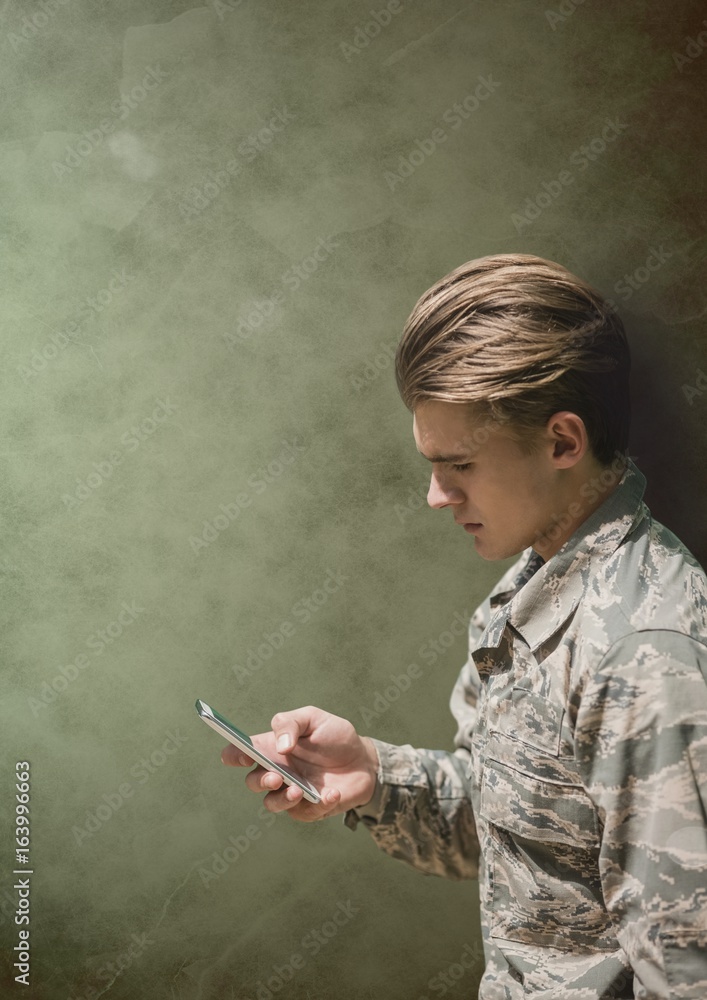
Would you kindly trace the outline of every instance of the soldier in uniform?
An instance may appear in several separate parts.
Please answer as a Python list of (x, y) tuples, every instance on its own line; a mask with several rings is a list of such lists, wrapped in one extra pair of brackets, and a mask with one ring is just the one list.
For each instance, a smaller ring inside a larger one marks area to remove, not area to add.
[[(706, 1000), (707, 991), (707, 575), (674, 533), (655, 520), (643, 500), (646, 479), (628, 453), (630, 354), (621, 320), (594, 289), (559, 265), (530, 255), (501, 254), (470, 261), (441, 279), (420, 298), (407, 321), (396, 354), (396, 383), (411, 414), (416, 447), (432, 464), (428, 503), (448, 510), (486, 561), (518, 556), (469, 621), (469, 652), (450, 697), (456, 728), (452, 751), (401, 746), (358, 734), (351, 722), (312, 706), (276, 713), (271, 731), (252, 738), (265, 752), (303, 774), (322, 791), (322, 803), (312, 805), (275, 773), (258, 765), (245, 776), (248, 789), (265, 794), (265, 808), (307, 822), (341, 814), (348, 829), (363, 825), (384, 852), (429, 876), (479, 880), (485, 966), (479, 1000), (621, 1000)], [(229, 744), (221, 756), (226, 764), (249, 766), (254, 762)]]

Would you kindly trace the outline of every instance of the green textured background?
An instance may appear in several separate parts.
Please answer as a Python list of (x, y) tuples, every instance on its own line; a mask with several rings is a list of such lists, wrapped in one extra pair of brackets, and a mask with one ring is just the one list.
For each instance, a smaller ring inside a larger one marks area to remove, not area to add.
[[(704, 512), (707, 352), (704, 337), (704, 233), (701, 105), (707, 54), (694, 39), (707, 28), (701, 4), (583, 3), (486, 2), (441, 4), (405, 1), (376, 35), (369, 2), (301, 4), (250, 0), (197, 8), (176, 0), (1, 5), (2, 9), (2, 277), (4, 289), (2, 416), (2, 787), (1, 996), (269, 1000), (259, 985), (299, 951), (305, 966), (273, 996), (405, 1000), (445, 995), (429, 981), (468, 953), (476, 961), (446, 996), (472, 997), (481, 972), (476, 884), (423, 877), (378, 851), (363, 828), (265, 819), (241, 772), (220, 765), (221, 741), (195, 716), (194, 699), (201, 696), (252, 733), (268, 729), (273, 712), (311, 703), (352, 719), (361, 732), (399, 743), (452, 749), (448, 694), (466, 654), (462, 637), (431, 665), (419, 648), (477, 605), (510, 562), (484, 563), (447, 517), (414, 504), (429, 470), (414, 448), (411, 421), (396, 392), (388, 354), (417, 298), (434, 281), (470, 257), (517, 249), (560, 261), (613, 297), (626, 320), (634, 356), (634, 426), (630, 452), (648, 477), (647, 502), (704, 563), (707, 547)], [(13, 763), (25, 758), (32, 766), (32, 988), (13, 982)], [(362, 712), (411, 661), (423, 666), (423, 677), (368, 726)], [(233, 670), (285, 619), (296, 631), (245, 680)], [(527, 226), (512, 219), (569, 165), (574, 181)], [(243, 491), (253, 502), (197, 552), (191, 540)], [(358, 910), (317, 955), (304, 941), (348, 901)], [(347, 578), (306, 623), (294, 608), (318, 589), (330, 569)], [(494, 92), (456, 128), (447, 112), (478, 86), (480, 76), (495, 81)], [(575, 152), (600, 134), (608, 118), (627, 126), (585, 170)], [(392, 187), (385, 177), (442, 126), (447, 138)], [(260, 491), (247, 482), (283, 451), (283, 440), (297, 443), (296, 459)], [(658, 248), (667, 259), (628, 297), (621, 283)], [(203, 874), (232, 839), (248, 847), (208, 884)], [(244, 146), (279, 110), (286, 124), (251, 157)], [(102, 647), (95, 636), (116, 620), (124, 601), (143, 609)], [(303, 264), (322, 239), (331, 247), (296, 289), (289, 269)], [(107, 969), (131, 944), (146, 934), (142, 953), (114, 979)], [(78, 843), (76, 831), (106, 801), (120, 806)], [(239, 340), (235, 330), (260, 302), (270, 314)], [(148, 421), (160, 398), (174, 411), (158, 423)], [(231, 160), (241, 167), (227, 184), (213, 179)], [(148, 93), (136, 89), (150, 68), (159, 82)], [(113, 102), (132, 93), (133, 108), (122, 118)], [(171, 756), (160, 750), (170, 732), (182, 741)]]

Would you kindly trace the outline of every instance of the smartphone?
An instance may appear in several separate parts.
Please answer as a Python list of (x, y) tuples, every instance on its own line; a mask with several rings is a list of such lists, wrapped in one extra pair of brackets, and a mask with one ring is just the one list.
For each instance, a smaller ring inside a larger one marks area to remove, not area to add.
[(290, 785), (296, 785), (302, 789), (305, 799), (315, 804), (321, 802), (321, 796), (315, 787), (306, 779), (296, 774), (287, 767), (272, 760), (266, 755), (255, 747), (250, 737), (200, 699), (195, 702), (197, 712), (204, 722), (235, 746), (242, 750), (265, 768), (275, 771), (281, 775), (286, 783)]

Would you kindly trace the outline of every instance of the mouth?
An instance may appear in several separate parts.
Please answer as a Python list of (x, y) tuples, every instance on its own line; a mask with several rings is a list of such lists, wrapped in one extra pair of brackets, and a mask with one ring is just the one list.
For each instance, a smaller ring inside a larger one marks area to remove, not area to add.
[(455, 522), (462, 526), (466, 532), (471, 533), (476, 533), (483, 527), (483, 523), (467, 522)]

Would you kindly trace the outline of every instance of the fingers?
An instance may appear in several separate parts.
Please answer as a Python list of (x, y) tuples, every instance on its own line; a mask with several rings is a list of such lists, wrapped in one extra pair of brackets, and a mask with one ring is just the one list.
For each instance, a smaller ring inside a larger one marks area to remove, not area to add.
[[(303, 793), (299, 786), (287, 784), (279, 773), (266, 769), (262, 765), (258, 765), (246, 775), (245, 782), (247, 789), (256, 792), (282, 790), (279, 796), (268, 795), (264, 800), (265, 803), (270, 803), (273, 807), (271, 811), (279, 811), (283, 808), (290, 808), (303, 799)], [(336, 792), (335, 798), (330, 797), (331, 789), (321, 797), (328, 807), (340, 798), (340, 793)], [(237, 753), (241, 753), (237, 748), (233, 748)], [(249, 764), (253, 762), (248, 758)]]
[(221, 759), (224, 764), (231, 766), (251, 766), (255, 761), (229, 742), (224, 748), (221, 753)]
[(320, 709), (313, 706), (307, 706), (292, 711), (276, 713), (272, 718), (271, 723), (272, 730), (275, 736), (277, 752), (288, 753), (293, 749), (300, 737), (309, 735), (325, 713)]
[(263, 803), (266, 809), (271, 812), (276, 813), (287, 811), (292, 819), (307, 822), (312, 822), (323, 819), (336, 813), (341, 796), (339, 790), (331, 788), (323, 791), (321, 803), (311, 803), (304, 799), (302, 790), (297, 786), (289, 786), (285, 785), (282, 789), (268, 793), (264, 798)]
[(256, 792), (266, 792), (263, 802), (268, 811), (276, 813), (288, 810), (293, 818), (305, 821), (312, 821), (324, 818), (331, 813), (335, 812), (341, 797), (340, 790), (332, 788), (326, 789), (321, 792), (322, 797), (320, 803), (311, 803), (305, 799), (302, 789), (298, 786), (285, 783), (281, 775), (258, 766), (246, 776), (245, 783), (250, 790)]
[(246, 775), (245, 781), (246, 787), (255, 792), (268, 791), (279, 788), (284, 784), (284, 780), (280, 774), (266, 769), (259, 765)]
[[(319, 724), (327, 717), (332, 718), (330, 714), (314, 706), (306, 706), (292, 711), (276, 713), (271, 720), (272, 732), (260, 734), (251, 738), (255, 746), (273, 756), (272, 745), (275, 744), (275, 748), (278, 753), (289, 753), (296, 745), (299, 739), (310, 735)], [(251, 766), (255, 761), (230, 743), (222, 750), (221, 757), (223, 763), (232, 766)]]
[[(292, 819), (307, 822), (311, 822), (326, 818), (337, 813), (341, 795), (339, 789), (329, 788), (321, 791), (321, 802), (311, 803), (305, 799), (300, 786), (287, 784), (279, 773), (268, 770), (259, 764), (245, 776), (245, 784), (248, 789), (257, 793), (266, 792), (263, 802), (265, 808), (274, 813), (288, 811)], [(221, 753), (225, 763), (231, 763), (235, 766), (246, 766), (255, 763), (235, 747), (229, 746)], [(241, 756), (248, 762), (244, 764), (231, 758)]]

